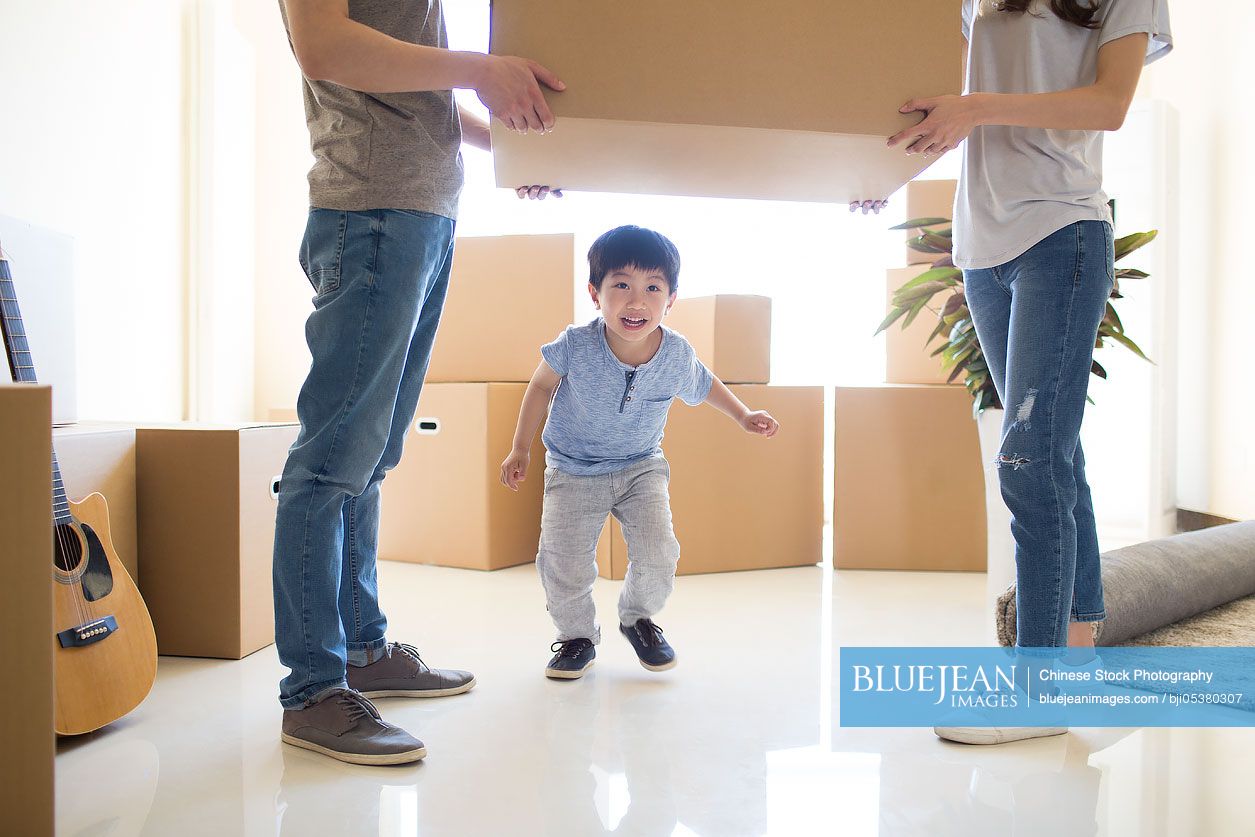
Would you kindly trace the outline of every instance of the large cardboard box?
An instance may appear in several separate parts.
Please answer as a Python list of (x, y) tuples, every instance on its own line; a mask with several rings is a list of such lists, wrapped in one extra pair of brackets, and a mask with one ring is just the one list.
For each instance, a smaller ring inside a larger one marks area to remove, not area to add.
[(985, 526), (983, 473), (976, 421), (972, 418), (971, 398), (962, 386), (885, 386), (881, 387), (837, 387), (835, 401), (834, 473), (835, 485), (833, 518), (835, 567), (843, 569), (954, 570), (985, 571)]
[(0, 383), (0, 515), (0, 569), (5, 577), (0, 587), (0, 633), (4, 635), (6, 683), (0, 703), (5, 758), (0, 759), (0, 834), (51, 836), (54, 832), (54, 770), (55, 738), (53, 730), (54, 693), (53, 689), (52, 504), (51, 449), (52, 396), (49, 386)]
[(846, 203), (889, 196), (932, 161), (885, 146), (885, 138), (921, 120), (921, 114), (901, 115), (897, 109), (910, 98), (961, 92), (963, 55), (958, 4), (927, 0), (869, 3), (846, 0), (802, 0), (778, 8), (753, 0), (696, 3), (667, 0), (494, 0), (491, 9), (491, 53), (529, 57), (552, 69), (566, 84), (565, 92), (546, 92), (558, 122), (552, 133), (517, 135), (497, 123), (492, 126), (497, 185), (546, 183), (574, 190)]
[[(942, 218), (953, 219), (953, 210), (957, 185), (957, 180), (916, 180), (907, 184), (905, 192), (906, 221), (924, 218)], [(904, 249), (906, 256), (905, 263), (909, 265), (922, 264), (930, 264), (940, 258), (942, 254), (932, 254), (923, 252), (904, 245)], [(921, 230), (912, 229), (903, 234), (906, 238), (917, 237)]]
[(665, 321), (667, 326), (682, 334), (693, 346), (699, 358), (723, 383), (767, 384), (770, 379), (771, 301), (769, 297), (750, 295), (717, 295), (677, 299)]
[[(930, 344), (925, 343), (936, 327), (938, 319), (933, 311), (926, 309), (906, 329), (902, 328), (903, 319), (899, 319), (885, 333), (886, 359), (886, 382), (892, 384), (946, 384), (948, 373), (943, 370), (940, 357), (930, 357), (931, 352), (943, 344), (939, 337)], [(930, 268), (927, 263), (903, 268), (887, 270), (886, 313), (890, 310), (894, 293), (898, 288)], [(939, 296), (934, 299), (944, 301), (945, 296)]]
[(577, 260), (573, 234), (460, 238), (455, 241), (454, 261), (445, 305), (426, 378), (428, 382), (528, 382), (540, 361), (539, 347), (554, 340), (574, 319)]
[(70, 500), (79, 501), (93, 493), (100, 493), (105, 497), (108, 507), (112, 541), (119, 559), (133, 580), (139, 585), (137, 542), (136, 475), (136, 434), (134, 426), (103, 423), (81, 423), (53, 429), (53, 442), (67, 495)]
[[(767, 410), (781, 423), (781, 431), (771, 439), (746, 433), (708, 404), (692, 408), (677, 402), (670, 411), (663, 447), (671, 467), (670, 493), (674, 528), (682, 549), (677, 574), (688, 574), (809, 565), (823, 560), (823, 426), (824, 392), (822, 387), (786, 387), (736, 384), (730, 388), (749, 408)], [(623, 579), (630, 556), (618, 522), (608, 527), (609, 548), (599, 548), (599, 572), (604, 577)]]
[(539, 540), (545, 458), (539, 431), (533, 441), (528, 475), (516, 494), (500, 483), (500, 464), (510, 452), (525, 383), (430, 383), (424, 386), (413, 425), (408, 434), (401, 463), (387, 475), (382, 485), (383, 504), (378, 549), (380, 559), (485, 570), (497, 569), (534, 561)]
[(239, 659), (273, 642), (272, 556), (279, 483), (288, 452), (299, 431), (298, 425), (186, 425), (137, 430), (137, 471), (140, 555), (145, 567), (140, 586), (155, 625), (160, 654)]

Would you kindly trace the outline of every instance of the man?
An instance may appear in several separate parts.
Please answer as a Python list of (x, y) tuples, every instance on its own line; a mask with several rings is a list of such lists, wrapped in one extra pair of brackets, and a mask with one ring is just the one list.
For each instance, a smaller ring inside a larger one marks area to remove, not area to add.
[[(424, 758), (427, 749), (414, 736), (382, 720), (370, 696), (436, 697), (467, 692), (476, 682), (469, 672), (428, 668), (413, 646), (385, 640), (386, 620), (379, 606), (375, 564), (381, 479), (400, 459), (405, 432), (413, 419), (449, 280), (458, 197), (462, 184), (462, 128), (469, 143), (489, 149), (488, 125), (457, 110), (452, 89), (473, 88), (493, 115), (518, 132), (550, 130), (555, 122), (538, 84), (560, 91), (564, 86), (550, 71), (528, 59), (449, 51), (440, 0), (354, 0), (350, 11), (348, 0), (279, 0), (291, 46), (304, 74), (304, 100), (315, 163), (309, 174), (311, 208), (299, 260), (317, 295), (305, 331), (313, 362), (296, 404), (302, 429), (285, 465), (277, 515), (273, 570), (278, 654), (291, 672), (280, 684), (284, 742), (356, 764), (399, 764)], [(520, 188), (520, 196), (544, 197), (546, 187)]]

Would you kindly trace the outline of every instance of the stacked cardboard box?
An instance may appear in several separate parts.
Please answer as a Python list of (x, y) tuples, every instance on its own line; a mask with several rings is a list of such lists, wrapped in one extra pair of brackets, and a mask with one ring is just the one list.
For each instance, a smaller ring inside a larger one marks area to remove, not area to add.
[[(939, 357), (930, 355), (943, 341), (926, 342), (937, 325), (937, 314), (925, 309), (906, 330), (897, 321), (886, 331), (886, 387), (837, 388), (835, 455), (834, 561), (840, 569), (984, 570), (984, 494), (977, 429), (971, 414), (971, 399), (961, 381), (949, 385)], [(952, 218), (956, 184), (954, 180), (926, 180), (910, 182), (905, 190), (906, 218)], [(904, 246), (905, 267), (887, 270), (886, 303), (900, 286), (929, 270), (942, 256)], [(920, 229), (911, 229), (903, 237), (918, 236)], [(937, 295), (937, 305), (944, 304), (946, 294)]]
[(976, 423), (972, 418), (970, 397), (962, 386), (905, 386), (837, 387), (835, 399), (834, 475), (835, 481), (833, 520), (835, 566), (840, 569), (985, 570), (984, 485)]
[(578, 269), (573, 235), (542, 235), (468, 238), (457, 240), (446, 306), (414, 423), (409, 429), (401, 462), (384, 480), (378, 554), (381, 559), (489, 570), (534, 561), (538, 541), (543, 489), (544, 451), (537, 436), (533, 443), (528, 477), (516, 495), (500, 484), (499, 467), (510, 448), (526, 385), (540, 361), (540, 346), (555, 339), (574, 320)]

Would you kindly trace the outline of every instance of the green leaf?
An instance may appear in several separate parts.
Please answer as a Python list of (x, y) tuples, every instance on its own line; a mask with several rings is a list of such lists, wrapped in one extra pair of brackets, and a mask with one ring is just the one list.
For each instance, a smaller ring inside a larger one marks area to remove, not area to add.
[(936, 248), (938, 252), (942, 252), (946, 253), (951, 252), (953, 245), (951, 238), (943, 234), (926, 232), (920, 238), (922, 244), (929, 245)]
[(894, 293), (897, 295), (917, 286), (931, 282), (942, 282), (951, 287), (958, 284), (961, 279), (961, 271), (954, 268), (937, 268), (927, 270), (900, 286)]
[(930, 254), (949, 254), (951, 250), (950, 246), (942, 247), (929, 243), (925, 240), (925, 236), (920, 236), (908, 239), (907, 243), (908, 247), (919, 252)]
[(895, 293), (893, 301), (895, 305), (904, 305), (915, 300), (922, 298), (929, 300), (937, 293), (950, 287), (942, 282), (927, 282), (909, 289)]
[(907, 308), (901, 307), (897, 307), (885, 318), (877, 329), (874, 334), (877, 335), (889, 328), (893, 323), (907, 313)]
[(917, 299), (913, 305), (912, 305), (906, 318), (901, 325), (904, 330), (909, 327), (919, 314), (926, 306), (928, 301), (928, 297)]
[(1114, 253), (1114, 259), (1118, 261), (1154, 240), (1158, 234), (1158, 229), (1146, 232), (1134, 233), (1119, 239), (1115, 242)]
[(1116, 331), (1123, 333), (1124, 329), (1123, 325), (1113, 305), (1109, 301), (1106, 305), (1106, 312), (1102, 323), (1110, 325)]
[(940, 217), (922, 217), (909, 220), (901, 224), (888, 228), (891, 230), (904, 230), (917, 229), (945, 223), (950, 223), (951, 219)]
[(1142, 279), (1149, 278), (1149, 274), (1140, 270), (1129, 268), (1121, 268), (1116, 271), (1115, 276), (1116, 279), (1129, 278)]
[(1108, 336), (1120, 343), (1143, 359), (1150, 362), (1150, 360), (1137, 345), (1135, 342), (1123, 334), (1118, 332), (1111, 332)]
[(966, 305), (966, 299), (964, 293), (960, 291), (953, 294), (947, 299), (942, 310), (942, 317), (956, 313), (959, 309)]

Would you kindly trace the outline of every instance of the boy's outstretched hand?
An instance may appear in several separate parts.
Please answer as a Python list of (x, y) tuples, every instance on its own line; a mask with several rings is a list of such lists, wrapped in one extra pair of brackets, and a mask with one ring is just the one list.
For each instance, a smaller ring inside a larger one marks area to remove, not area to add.
[(530, 461), (530, 454), (528, 450), (514, 449), (501, 465), (501, 483), (511, 489), (518, 492), (518, 486), (525, 480)]
[(741, 422), (743, 429), (748, 432), (770, 437), (774, 436), (779, 431), (779, 423), (768, 413), (764, 411), (753, 411), (746, 415)]

